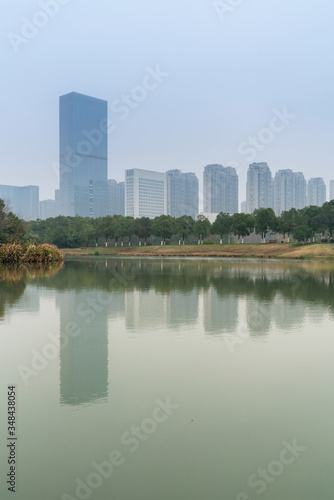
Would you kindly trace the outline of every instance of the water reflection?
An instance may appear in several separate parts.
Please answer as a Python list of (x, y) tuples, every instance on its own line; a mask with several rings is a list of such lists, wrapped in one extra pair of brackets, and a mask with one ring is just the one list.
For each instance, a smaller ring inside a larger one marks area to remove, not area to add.
[(59, 294), (56, 301), (60, 311), (60, 343), (63, 347), (60, 351), (60, 400), (62, 404), (77, 405), (96, 402), (107, 397), (108, 387), (108, 308), (97, 302), (93, 303), (91, 292), (83, 291), (78, 293), (68, 292)]
[[(42, 298), (52, 297), (55, 301), (59, 316), (60, 360), (60, 404), (74, 406), (105, 401), (108, 395), (108, 334), (113, 335), (116, 330), (107, 330), (112, 321), (121, 321), (124, 330), (136, 335), (143, 335), (150, 330), (156, 332), (162, 329), (173, 334), (198, 325), (206, 335), (217, 337), (234, 334), (241, 328), (246, 328), (251, 338), (266, 336), (275, 328), (283, 332), (288, 333), (301, 326), (310, 318), (314, 321), (328, 313), (334, 315), (334, 267), (329, 264), (268, 263), (248, 262), (141, 259), (71, 259), (60, 269), (44, 272), (31, 272), (5, 269), (1, 270), (0, 292), (0, 319), (9, 314), (10, 309), (19, 304), (21, 310), (38, 312)], [(76, 335), (68, 335), (75, 330)]]

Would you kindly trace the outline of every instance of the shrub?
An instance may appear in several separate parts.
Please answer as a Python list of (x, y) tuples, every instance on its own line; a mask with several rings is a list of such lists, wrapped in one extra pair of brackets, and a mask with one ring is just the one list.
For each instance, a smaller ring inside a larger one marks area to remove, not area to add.
[(22, 259), (24, 262), (32, 264), (49, 264), (63, 261), (63, 255), (59, 249), (55, 245), (47, 244), (34, 245), (29, 245)]
[(9, 264), (15, 264), (19, 262), (24, 254), (24, 250), (22, 246), (19, 244), (11, 243), (13, 244), (7, 243), (9, 244), (4, 244), (0, 245), (0, 260), (2, 263)]

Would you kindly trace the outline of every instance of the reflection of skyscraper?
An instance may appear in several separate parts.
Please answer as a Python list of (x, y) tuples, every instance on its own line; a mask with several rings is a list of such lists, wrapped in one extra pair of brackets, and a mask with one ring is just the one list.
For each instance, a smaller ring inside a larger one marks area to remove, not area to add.
[[(94, 306), (92, 301), (96, 301), (92, 291), (84, 291), (79, 293), (71, 292), (59, 294), (58, 302), (60, 309), (60, 330), (61, 344), (66, 342), (67, 337), (69, 342), (60, 350), (60, 385), (61, 403), (75, 405), (94, 402), (107, 397), (108, 387), (108, 306), (98, 303), (98, 306)], [(74, 331), (76, 335), (65, 335), (69, 331)]]
[(145, 329), (155, 329), (163, 327), (167, 324), (167, 308), (168, 296), (165, 294), (157, 294), (153, 288), (147, 291), (135, 289), (134, 290), (125, 294), (125, 309), (126, 327), (129, 329), (134, 329), (138, 330)]
[(168, 295), (168, 326), (173, 328), (184, 325), (185, 326), (193, 324), (197, 322), (198, 318), (198, 290), (193, 290), (189, 292), (181, 292), (177, 290), (172, 290)]
[(73, 92), (60, 97), (60, 214), (67, 216), (101, 217), (108, 214), (108, 188), (107, 141), (107, 102), (99, 99)]
[(294, 302), (290, 302), (280, 294), (275, 296), (273, 307), (273, 318), (277, 327), (287, 333), (292, 329), (296, 327), (300, 328), (302, 327), (307, 309), (307, 305), (303, 302), (299, 303)]
[(238, 297), (233, 294), (227, 294), (223, 296), (219, 296), (212, 285), (204, 294), (204, 328), (207, 333), (220, 333), (229, 331), (230, 332), (235, 330), (238, 322)]
[(247, 319), (247, 325), (249, 329), (250, 334), (255, 336), (261, 334), (269, 332), (272, 322), (273, 310), (273, 306), (272, 302), (260, 301), (252, 298), (248, 298), (247, 303), (246, 309)]

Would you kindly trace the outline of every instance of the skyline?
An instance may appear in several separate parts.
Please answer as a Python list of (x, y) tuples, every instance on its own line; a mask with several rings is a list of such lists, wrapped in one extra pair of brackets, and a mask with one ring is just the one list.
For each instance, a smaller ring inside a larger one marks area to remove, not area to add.
[[(103, 1), (99, 10), (85, 0), (78, 5), (73, 1), (58, 1), (60, 11), (24, 43), (18, 44), (16, 53), (9, 37), (12, 32), (22, 36), (23, 18), (36, 21), (41, 3), (21, 0), (4, 8), (3, 48), (4, 63), (8, 69), (3, 82), (4, 101), (1, 130), (3, 158), (1, 183), (9, 185), (21, 185), (39, 184), (42, 199), (52, 198), (58, 183), (55, 165), (58, 161), (58, 96), (74, 91), (109, 101), (108, 110), (116, 128), (109, 135), (109, 152), (108, 178), (123, 181), (123, 171), (130, 168), (142, 168), (164, 172), (171, 169), (196, 172), (202, 193), (202, 170), (205, 165), (219, 163), (237, 168), (240, 180), (239, 201), (245, 200), (245, 183), (248, 166), (252, 161), (269, 163), (273, 173), (284, 168), (303, 172), (307, 179), (321, 174), (328, 186), (331, 179), (331, 140), (333, 129), (329, 99), (333, 78), (329, 60), (333, 37), (330, 27), (334, 6), (327, 0), (317, 9), (311, 1), (303, 2), (303, 9), (284, 0), (264, 5), (257, 1), (243, 2), (221, 19), (211, 1), (156, 3), (146, 0), (135, 6), (128, 1), (112, 6)], [(251, 148), (257, 150), (256, 159), (241, 153)], [(277, 113), (287, 117), (288, 124), (275, 122)], [(160, 81), (154, 83), (151, 74), (160, 72)], [(145, 94), (139, 90), (145, 83), (150, 87)], [(124, 97), (133, 92), (138, 101)]]

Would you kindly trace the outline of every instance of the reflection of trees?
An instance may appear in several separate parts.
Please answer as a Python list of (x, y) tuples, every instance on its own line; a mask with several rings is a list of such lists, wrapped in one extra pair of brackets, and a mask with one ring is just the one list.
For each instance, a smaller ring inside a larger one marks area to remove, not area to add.
[(23, 280), (17, 281), (12, 281), (12, 282), (5, 280), (6, 281), (0, 280), (0, 320), (4, 317), (7, 308), (12, 307), (22, 296), (24, 292), (26, 285)]
[(4, 266), (0, 267), (0, 318), (4, 317), (5, 312), (8, 307), (12, 307), (15, 303), (19, 301), (25, 290), (27, 284), (38, 278), (46, 279), (56, 274), (62, 266), (45, 267), (27, 266)]
[(279, 263), (271, 264), (228, 262), (186, 260), (138, 259), (117, 259), (113, 258), (105, 259), (97, 259), (80, 259), (67, 261), (62, 269), (55, 275), (47, 278), (36, 279), (34, 283), (59, 290), (70, 290), (94, 289), (116, 291), (130, 291), (135, 290), (144, 291), (153, 290), (157, 293), (165, 294), (174, 291), (184, 293), (188, 293), (194, 290), (208, 290), (212, 285), (220, 298), (233, 295), (239, 297), (251, 298), (260, 302), (272, 303), (278, 294), (292, 304), (302, 301), (313, 305), (318, 303), (334, 309), (334, 267), (320, 270), (300, 266), (296, 263), (290, 264)]

